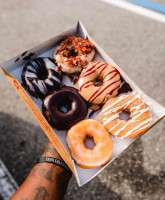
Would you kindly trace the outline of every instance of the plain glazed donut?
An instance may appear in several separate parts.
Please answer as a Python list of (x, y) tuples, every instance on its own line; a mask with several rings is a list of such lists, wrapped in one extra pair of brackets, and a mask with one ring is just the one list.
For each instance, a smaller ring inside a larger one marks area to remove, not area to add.
[(77, 73), (81, 71), (83, 66), (87, 65), (89, 62), (93, 60), (95, 53), (94, 46), (89, 40), (85, 40), (79, 37), (77, 37), (73, 36), (66, 39), (61, 43), (60, 44), (58, 48), (54, 51), (53, 56), (58, 66), (62, 71), (66, 73), (71, 74)]
[[(126, 138), (130, 138), (135, 137), (144, 132), (148, 129), (151, 121), (151, 117), (149, 109), (147, 105), (139, 98), (135, 96), (131, 95), (125, 95), (114, 98), (113, 98), (106, 102), (102, 109), (101, 114), (102, 121), (105, 128), (114, 136), (121, 138), (121, 139)], [(128, 121), (122, 120), (120, 120), (119, 115), (122, 111), (126, 111), (130, 114), (130, 118)]]
[[(95, 120), (91, 119), (87, 119), (79, 122), (70, 128), (70, 129), (67, 134), (66, 140), (72, 157), (79, 166), (83, 168), (93, 168), (98, 167), (107, 163), (110, 159), (112, 155), (113, 151), (113, 146), (110, 134), (108, 133), (101, 123)], [(95, 143), (95, 147), (92, 149), (87, 149), (84, 143), (87, 137), (92, 137)]]
[[(105, 103), (108, 99), (114, 97), (117, 93), (120, 86), (121, 81), (120, 80), (120, 75), (116, 68), (109, 65), (105, 63), (98, 61), (97, 61), (89, 63), (86, 67), (85, 66), (78, 80), (78, 86), (80, 94), (90, 103), (95, 104), (101, 104)], [(96, 80), (102, 80), (102, 84), (99, 86), (94, 84)]]
[(62, 77), (60, 72), (56, 72), (55, 69), (56, 67), (54, 63), (50, 58), (44, 57), (40, 57), (29, 61), (30, 62), (26, 63), (23, 69), (21, 77), (23, 84), (23, 85), (28, 91), (31, 95), (37, 98), (39, 98), (38, 97), (42, 99), (51, 92), (53, 91), (57, 91), (61, 86)]
[(71, 87), (64, 87), (58, 91), (47, 96), (44, 100), (42, 106), (43, 113), (47, 120), (51, 125), (59, 130), (66, 130), (79, 121), (85, 118), (87, 114), (88, 110), (87, 103), (81, 96), (75, 88)]

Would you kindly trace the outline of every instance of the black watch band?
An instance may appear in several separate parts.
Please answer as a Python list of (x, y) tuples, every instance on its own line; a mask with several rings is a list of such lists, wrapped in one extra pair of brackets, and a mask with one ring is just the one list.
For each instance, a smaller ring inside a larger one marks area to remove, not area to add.
[(63, 168), (68, 172), (69, 172), (71, 176), (72, 174), (72, 172), (71, 171), (65, 162), (56, 158), (50, 157), (41, 157), (36, 160), (36, 164), (39, 163), (49, 163), (57, 165)]

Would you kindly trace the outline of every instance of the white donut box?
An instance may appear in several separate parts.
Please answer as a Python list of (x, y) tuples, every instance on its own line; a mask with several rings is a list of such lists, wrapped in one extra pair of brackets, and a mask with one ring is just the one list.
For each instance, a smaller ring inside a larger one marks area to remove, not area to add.
[[(111, 65), (116, 67), (122, 76), (125, 80), (130, 85), (133, 90), (132, 94), (137, 96), (141, 98), (149, 107), (152, 117), (150, 128), (160, 121), (165, 115), (165, 108), (145, 94), (123, 71), (99, 46), (88, 34), (86, 30), (79, 20), (76, 25), (72, 28), (62, 33), (39, 45), (11, 59), (1, 64), (2, 69), (8, 79), (29, 109), (32, 113), (47, 136), (56, 148), (64, 160), (68, 165), (74, 174), (76, 179), (79, 186), (83, 185), (92, 179), (104, 169), (108, 165), (112, 162), (125, 150), (134, 142), (142, 136), (130, 139), (121, 139), (112, 137), (113, 142), (114, 150), (111, 160), (107, 164), (103, 166), (91, 169), (84, 169), (79, 167), (74, 161), (71, 157), (66, 141), (66, 137), (67, 131), (58, 131), (50, 126), (42, 114), (42, 101), (31, 96), (28, 93), (21, 85), (21, 73), (24, 65), (30, 58), (41, 57), (52, 57), (52, 53), (59, 43), (61, 41), (67, 37), (77, 35), (84, 39), (88, 38), (96, 47), (96, 55), (94, 60), (99, 60), (110, 64)], [(71, 83), (70, 79), (64, 76), (63, 84), (70, 86), (77, 87), (76, 84)], [(98, 113), (96, 112), (91, 118), (101, 121), (100, 118), (100, 112)], [(90, 140), (88, 144), (90, 146)]]

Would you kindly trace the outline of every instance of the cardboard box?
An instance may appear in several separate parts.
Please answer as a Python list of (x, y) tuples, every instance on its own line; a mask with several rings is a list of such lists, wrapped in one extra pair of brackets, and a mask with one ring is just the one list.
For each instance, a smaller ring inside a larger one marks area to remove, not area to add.
[[(94, 60), (99, 60), (110, 64), (111, 65), (116, 67), (126, 82), (130, 85), (133, 90), (131, 94), (135, 95), (141, 98), (149, 107), (152, 116), (152, 120), (150, 128), (160, 121), (165, 115), (165, 108), (146, 95), (143, 91), (140, 90), (137, 86), (123, 71), (99, 46), (88, 34), (84, 27), (79, 20), (78, 23), (72, 28), (35, 47), (8, 61), (2, 64), (1, 65), (3, 71), (10, 82), (34, 116), (45, 133), (49, 139), (53, 144), (64, 160), (68, 165), (72, 171), (76, 178), (78, 185), (81, 186), (89, 181), (93, 178), (99, 173), (116, 158), (136, 140), (141, 136), (135, 138), (127, 139), (121, 139), (112, 137), (114, 149), (113, 155), (110, 161), (104, 166), (91, 169), (85, 169), (81, 168), (72, 160), (66, 141), (66, 131), (58, 131), (50, 126), (45, 118), (42, 114), (42, 104), (41, 100), (35, 98), (29, 95), (27, 91), (22, 87), (21, 82), (21, 74), (24, 64), (30, 59), (37, 57), (52, 57), (52, 54), (55, 48), (61, 41), (69, 36), (73, 36), (77, 35), (84, 39), (88, 38), (96, 47), (96, 55)], [(67, 85), (75, 87), (77, 86), (72, 83), (66, 78), (62, 81)], [(100, 113), (95, 113), (92, 118), (100, 121)]]

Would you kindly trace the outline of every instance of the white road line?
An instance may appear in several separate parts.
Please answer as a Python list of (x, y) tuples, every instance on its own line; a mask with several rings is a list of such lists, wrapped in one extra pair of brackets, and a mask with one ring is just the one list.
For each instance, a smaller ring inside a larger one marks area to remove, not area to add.
[(1, 159), (0, 160), (0, 198), (3, 198), (4, 200), (8, 200), (15, 192), (18, 188), (18, 187), (17, 183), (16, 183), (7, 169), (3, 163)]
[(165, 23), (165, 15), (158, 13), (154, 11), (150, 10), (146, 8), (141, 7), (137, 5), (127, 2), (124, 0), (100, 0), (102, 1), (116, 6), (130, 11), (141, 15), (149, 18), (160, 22)]

